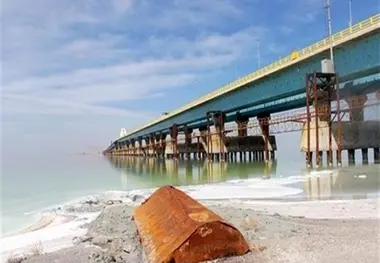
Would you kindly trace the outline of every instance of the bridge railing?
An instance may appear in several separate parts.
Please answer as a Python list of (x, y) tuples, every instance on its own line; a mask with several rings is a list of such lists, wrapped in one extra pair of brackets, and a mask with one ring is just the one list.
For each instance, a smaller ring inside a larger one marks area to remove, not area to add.
[(132, 134), (140, 130), (155, 124), (196, 106), (223, 94), (234, 90), (240, 87), (288, 66), (307, 58), (326, 49), (328, 49), (332, 40), (332, 45), (335, 46), (348, 40), (352, 37), (367, 30), (372, 27), (380, 24), (380, 14), (377, 14), (371, 17), (348, 28), (334, 34), (330, 37), (324, 39), (300, 50), (292, 52), (291, 54), (260, 69), (234, 81), (199, 98), (171, 112), (144, 126), (129, 133)]

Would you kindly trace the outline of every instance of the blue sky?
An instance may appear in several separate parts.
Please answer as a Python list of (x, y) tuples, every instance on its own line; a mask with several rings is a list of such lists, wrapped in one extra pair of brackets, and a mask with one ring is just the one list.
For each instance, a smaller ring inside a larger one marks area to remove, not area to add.
[[(324, 0), (139, 0), (69, 0), (65, 1), (43, 0), (3, 0), (1, 10), (2, 43), (1, 62), (2, 69), (1, 96), (2, 151), (15, 154), (22, 148), (38, 153), (57, 151), (70, 153), (106, 147), (110, 141), (117, 137), (121, 127), (131, 129), (158, 116), (165, 111), (169, 111), (231, 80), (255, 70), (257, 66), (257, 39), (260, 43), (261, 65), (265, 65), (297, 48), (301, 48), (326, 36)], [(332, 0), (333, 32), (348, 26), (348, 0)], [(379, 11), (378, 0), (353, 0), (353, 21), (357, 22)]]

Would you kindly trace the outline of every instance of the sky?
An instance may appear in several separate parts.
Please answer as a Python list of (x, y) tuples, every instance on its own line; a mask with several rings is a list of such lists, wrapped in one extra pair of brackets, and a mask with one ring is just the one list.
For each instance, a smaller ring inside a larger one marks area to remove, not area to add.
[[(117, 138), (122, 127), (130, 130), (182, 105), (230, 81), (256, 70), (259, 64), (264, 66), (296, 49), (305, 47), (327, 35), (324, 0), (127, 0), (3, 0), (0, 8), (1, 40), (1, 120), (1, 147), (3, 154), (17, 156), (21, 153), (42, 155), (54, 152), (73, 153), (106, 148), (112, 140)], [(331, 0), (333, 32), (348, 27), (348, 0)], [(378, 0), (353, 0), (353, 22), (358, 22), (379, 11)], [(258, 41), (260, 45), (260, 61), (258, 61)]]

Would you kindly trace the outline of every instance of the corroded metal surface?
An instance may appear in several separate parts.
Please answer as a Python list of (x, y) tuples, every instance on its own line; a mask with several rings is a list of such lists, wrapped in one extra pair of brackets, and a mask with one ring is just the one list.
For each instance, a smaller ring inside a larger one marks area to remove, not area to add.
[(237, 255), (242, 255), (249, 251), (249, 247), (246, 241), (238, 229), (226, 222), (219, 216), (202, 205), (181, 191), (171, 186), (163, 186), (154, 193), (141, 205), (134, 210), (134, 217), (140, 237), (148, 259), (152, 263), (164, 263), (169, 262), (194, 263), (226, 256)]

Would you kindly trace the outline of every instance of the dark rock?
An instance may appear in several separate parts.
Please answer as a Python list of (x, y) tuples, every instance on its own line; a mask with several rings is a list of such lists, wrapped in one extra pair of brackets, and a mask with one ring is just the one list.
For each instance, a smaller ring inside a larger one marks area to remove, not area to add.
[(97, 252), (93, 252), (89, 257), (89, 262), (92, 263), (107, 263), (116, 262), (115, 258), (114, 258), (108, 253), (104, 251), (95, 251)]
[(74, 245), (78, 245), (78, 244), (92, 241), (93, 237), (94, 236), (86, 236), (88, 235), (81, 237), (74, 237), (72, 240)]
[(96, 236), (92, 238), (92, 244), (100, 246), (104, 245), (113, 240), (111, 238), (100, 235), (98, 236)]
[(88, 199), (82, 202), (82, 204), (93, 205), (97, 205), (101, 202), (100, 201), (98, 197), (89, 197)]
[(16, 257), (11, 257), (7, 259), (6, 263), (21, 263), (27, 259), (25, 256), (18, 256)]
[(106, 206), (107, 205), (122, 204), (123, 203), (122, 200), (107, 200), (106, 202)]
[(132, 197), (132, 201), (135, 202), (139, 202), (144, 200), (146, 198), (142, 195), (140, 195), (136, 194), (138, 195), (133, 195)]

